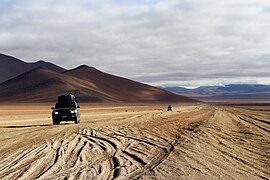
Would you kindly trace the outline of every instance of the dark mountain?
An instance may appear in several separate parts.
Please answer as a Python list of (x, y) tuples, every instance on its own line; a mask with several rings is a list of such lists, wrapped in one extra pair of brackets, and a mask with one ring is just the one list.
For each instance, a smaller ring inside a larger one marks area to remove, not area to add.
[(65, 71), (65, 69), (51, 63), (43, 61), (39, 61), (34, 63), (27, 63), (21, 60), (11, 56), (5, 55), (0, 53), (0, 83), (15, 77), (32, 69), (34, 69), (38, 67), (41, 67), (49, 69), (56, 72), (61, 72)]
[(148, 85), (127, 79), (125, 78), (112, 75), (102, 72), (92, 67), (85, 66), (81, 66), (73, 70), (67, 71), (64, 73), (70, 75), (94, 84), (96, 88), (101, 89), (103, 93), (109, 95), (114, 98), (123, 102), (148, 102), (146, 101), (153, 102), (159, 102), (157, 101), (164, 102), (182, 102), (180, 101), (189, 102), (194, 101), (192, 99), (177, 95), (167, 91)]
[(252, 84), (227, 84), (229, 85), (219, 86), (204, 86), (193, 89), (189, 89), (176, 87), (168, 87), (164, 88), (164, 89), (172, 92), (190, 97), (196, 98), (201, 100), (222, 99), (253, 99), (270, 100), (270, 85)]
[(61, 73), (62, 72), (66, 71), (67, 70), (63, 68), (52, 63), (41, 60), (38, 61), (33, 63), (28, 63), (28, 64), (31, 68), (32, 69), (40, 67), (49, 69), (50, 70)]
[(114, 76), (100, 71), (94, 68), (83, 65), (77, 68), (60, 73), (44, 68), (37, 68), (29, 71), (7, 81), (1, 84), (0, 85), (1, 101), (10, 102), (55, 102), (58, 95), (65, 93), (71, 93), (76, 95), (76, 99), (80, 102), (197, 102), (193, 99), (178, 95), (172, 93), (161, 89), (144, 84), (120, 77)]

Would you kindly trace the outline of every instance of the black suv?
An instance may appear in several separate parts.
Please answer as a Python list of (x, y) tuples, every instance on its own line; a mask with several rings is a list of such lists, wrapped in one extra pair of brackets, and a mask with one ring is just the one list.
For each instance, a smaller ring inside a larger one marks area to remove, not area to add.
[(53, 125), (61, 124), (59, 123), (62, 121), (74, 121), (75, 125), (76, 124), (80, 122), (80, 106), (76, 103), (75, 98), (75, 96), (70, 94), (66, 94), (58, 97), (58, 101), (55, 105), (55, 107), (52, 107), (52, 117)]
[(173, 111), (173, 107), (170, 103), (167, 108), (167, 111)]

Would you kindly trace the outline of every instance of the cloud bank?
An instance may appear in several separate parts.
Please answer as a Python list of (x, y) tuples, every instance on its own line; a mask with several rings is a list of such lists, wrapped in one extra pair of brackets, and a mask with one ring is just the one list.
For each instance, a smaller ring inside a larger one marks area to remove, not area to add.
[(223, 2), (214, 0), (141, 0), (137, 1), (125, 0), (79, 0), (75, 1), (69, 0), (60, 0), (56, 1), (50, 0), (0, 0), (0, 51), (28, 61), (35, 61), (39, 59), (50, 61), (67, 68), (73, 68), (80, 64), (88, 64), (104, 71), (154, 85), (170, 85), (189, 86), (212, 85), (223, 83), (270, 83), (270, 30), (270, 0), (228, 0)]

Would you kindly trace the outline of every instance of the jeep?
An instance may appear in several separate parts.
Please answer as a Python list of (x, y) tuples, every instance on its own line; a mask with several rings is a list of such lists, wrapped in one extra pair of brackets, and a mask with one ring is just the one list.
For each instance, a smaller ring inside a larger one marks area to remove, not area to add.
[(167, 108), (167, 111), (173, 111), (173, 107), (170, 103)]
[[(75, 125), (76, 124), (80, 122), (80, 107), (75, 100), (75, 96), (73, 95), (68, 94), (66, 95), (62, 95), (58, 97), (58, 101), (55, 105), (55, 107), (52, 107), (52, 117), (53, 125), (59, 125), (61, 121), (74, 121)], [(64, 97), (63, 99), (63, 96), (66, 96), (66, 98)]]

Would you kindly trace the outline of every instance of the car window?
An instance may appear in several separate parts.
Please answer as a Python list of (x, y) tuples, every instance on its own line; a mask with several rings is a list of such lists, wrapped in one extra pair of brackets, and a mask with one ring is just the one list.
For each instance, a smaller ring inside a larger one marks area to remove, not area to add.
[(76, 108), (76, 104), (73, 102), (60, 102), (56, 103), (55, 107), (56, 109), (63, 108)]

